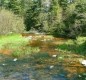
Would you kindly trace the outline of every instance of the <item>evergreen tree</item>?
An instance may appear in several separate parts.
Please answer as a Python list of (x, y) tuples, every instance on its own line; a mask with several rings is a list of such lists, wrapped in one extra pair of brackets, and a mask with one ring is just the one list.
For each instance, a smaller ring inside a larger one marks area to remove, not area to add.
[(32, 28), (38, 29), (39, 28), (41, 24), (40, 25), (39, 20), (40, 8), (39, 1), (34, 1), (30, 2), (30, 5), (29, 5), (25, 15), (24, 17), (25, 17), (26, 30), (30, 30)]

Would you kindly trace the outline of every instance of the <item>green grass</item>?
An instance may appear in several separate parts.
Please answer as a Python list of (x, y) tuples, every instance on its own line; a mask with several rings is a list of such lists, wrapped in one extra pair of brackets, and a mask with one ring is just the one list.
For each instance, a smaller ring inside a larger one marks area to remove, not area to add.
[(10, 35), (0, 36), (0, 48), (2, 48), (2, 46), (8, 43), (17, 44), (15, 45), (20, 45), (25, 42), (27, 42), (25, 38), (24, 38), (19, 34), (14, 34)]
[[(25, 46), (28, 44), (28, 40), (26, 40), (23, 36), (22, 38), (21, 34), (9, 34), (11, 35), (0, 36), (0, 48), (9, 49), (15, 49), (15, 50), (13, 54), (13, 55), (17, 56), (15, 54), (21, 55), (20, 54), (21, 52), (28, 53), (38, 52), (39, 51), (38, 47), (37, 49), (35, 48), (31, 48), (29, 44), (29, 46)], [(57, 45), (57, 49), (60, 49), (64, 51), (69, 51), (73, 53), (76, 53), (85, 55), (86, 51), (86, 44), (85, 40), (86, 42), (86, 37), (78, 37), (76, 41), (71, 40), (71, 39), (67, 41), (63, 44), (59, 45)], [(24, 51), (19, 48), (25, 48), (25, 50)]]
[(74, 40), (77, 44), (81, 44), (85, 42), (86, 41), (86, 37), (78, 37), (77, 40), (68, 39), (70, 40), (66, 41), (66, 44), (74, 44)]
[[(21, 36), (21, 34), (12, 34), (10, 35), (5, 35), (0, 37), (0, 48), (4, 50), (12, 50), (11, 56), (12, 55), (14, 57), (19, 57), (33, 53), (36, 53), (40, 51), (41, 50), (37, 47), (32, 47), (28, 45), (27, 47), (27, 45), (29, 42), (29, 40), (28, 40), (24, 37)], [(8, 54), (9, 54), (9, 53), (8, 52)]]
[(73, 40), (69, 40), (65, 43), (57, 46), (57, 49), (60, 49), (64, 51), (70, 51), (72, 53), (76, 53), (82, 55), (84, 55), (85, 57), (86, 53), (86, 37), (78, 37), (80, 38), (76, 38), (78, 39), (74, 41)]

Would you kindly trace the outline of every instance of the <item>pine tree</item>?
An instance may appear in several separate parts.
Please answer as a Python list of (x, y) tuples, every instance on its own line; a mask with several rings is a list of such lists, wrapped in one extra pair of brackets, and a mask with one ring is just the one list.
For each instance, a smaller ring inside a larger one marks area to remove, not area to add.
[(30, 30), (32, 28), (38, 29), (40, 26), (41, 25), (39, 21), (40, 7), (39, 3), (40, 5), (40, 1), (33, 1), (29, 3), (31, 4), (27, 6), (29, 7), (28, 8), (25, 15), (25, 18), (26, 30)]

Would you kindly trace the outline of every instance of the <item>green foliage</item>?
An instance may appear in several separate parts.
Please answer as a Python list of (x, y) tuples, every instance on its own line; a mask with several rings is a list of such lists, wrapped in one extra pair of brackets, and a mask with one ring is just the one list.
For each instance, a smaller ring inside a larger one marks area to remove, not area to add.
[(83, 73), (78, 74), (76, 79), (79, 80), (84, 80), (85, 79), (86, 73), (85, 72)]
[(12, 53), (12, 57), (16, 57), (15, 58), (22, 56), (20, 55), (24, 55), (21, 53), (21, 50), (17, 50)]
[(64, 23), (57, 23), (59, 24), (55, 25), (55, 29), (54, 27), (52, 34), (57, 37), (57, 36), (60, 37), (65, 37), (66, 36), (65, 31), (64, 31), (66, 27)]
[(81, 36), (86, 36), (86, 26), (85, 28), (86, 24), (86, 1), (84, 0), (44, 0), (46, 1), (40, 0), (28, 0), (30, 1), (26, 0), (1, 0), (1, 8), (3, 8), (4, 6), (4, 8), (12, 11), (16, 14), (20, 16), (24, 17), (24, 23), (26, 26), (26, 30), (29, 31), (31, 29), (35, 28), (37, 30), (55, 35), (55, 36), (66, 37), (75, 39), (77, 37), (83, 35)]
[(24, 27), (23, 18), (19, 17), (15, 15), (10, 11), (4, 9), (0, 11), (0, 25), (1, 23), (0, 28), (0, 34), (9, 34), (11, 32), (20, 33), (18, 32), (23, 32), (25, 28)]
[[(27, 46), (25, 47), (20, 46), (22, 47), (18, 48), (15, 48), (17, 49), (13, 51), (15, 52), (12, 52), (11, 56), (14, 57), (22, 57), (35, 53), (37, 53), (41, 50), (37, 47), (34, 47), (36, 48), (28, 46), (27, 48)], [(12, 47), (13, 47), (13, 46), (12, 45)]]
[(86, 24), (86, 15), (85, 11), (86, 7), (85, 9), (85, 4), (80, 4), (80, 3), (76, 5), (75, 8), (75, 9), (72, 13), (65, 21), (66, 26), (69, 28), (69, 34), (68, 32), (69, 36), (70, 37), (76, 36), (74, 37), (76, 37), (80, 35), (86, 34), (85, 32), (86, 30), (85, 26)]
[[(13, 57), (22, 57), (26, 55), (27, 57), (28, 54), (37, 53), (41, 50), (36, 46), (36, 47), (27, 46), (28, 42), (28, 40), (27, 40), (20, 35), (16, 34), (18, 35), (8, 35), (0, 37), (0, 50), (11, 50), (11, 53), (8, 52), (8, 54), (12, 56)], [(3, 52), (3, 54), (4, 54), (4, 53)]]
[[(85, 3), (78, 3), (77, 1), (76, 5), (74, 4), (69, 4), (65, 1), (67, 0), (65, 0), (62, 2), (61, 0), (61, 3), (59, 3), (62, 8), (62, 16), (61, 20), (63, 20), (59, 23), (58, 23), (55, 25), (53, 26), (55, 27), (53, 31), (51, 32), (55, 35), (54, 36), (66, 37), (74, 39), (77, 39), (75, 38), (81, 35), (84, 35), (85, 37), (86, 33), (86, 27), (85, 29), (86, 21), (86, 14), (85, 10), (86, 12), (85, 8), (86, 10)], [(65, 9), (63, 9), (64, 7), (64, 3), (65, 3), (66, 7), (65, 5)]]
[[(23, 37), (19, 34), (12, 34), (8, 35), (0, 36), (0, 47), (1, 49), (3, 45), (6, 46), (3, 44), (7, 44), (6, 47), (9, 48), (10, 47), (11, 49), (13, 44), (15, 48), (17, 48), (23, 44), (26, 45), (27, 41), (27, 40), (24, 39), (26, 38), (21, 38)], [(11, 45), (11, 43), (12, 43), (12, 44)]]
[(29, 5), (28, 8), (24, 17), (25, 18), (24, 21), (25, 19), (26, 29), (27, 31), (31, 29), (32, 28), (38, 29), (39, 28), (41, 24), (39, 23), (39, 19), (40, 9), (39, 5), (40, 6), (38, 2), (40, 1), (34, 2), (34, 1), (30, 3), (30, 7)]
[(66, 9), (68, 4), (68, 0), (58, 0), (59, 4), (62, 8), (64, 11)]
[(1, 0), (2, 4), (1, 2), (2, 6), (3, 8), (4, 6), (4, 8), (12, 11), (16, 14), (19, 14), (21, 12), (21, 8), (20, 3), (21, 0), (20, 1), (18, 0), (2, 0), (4, 1)]
[[(71, 43), (73, 44), (68, 43), (60, 45), (57, 46), (58, 49), (69, 51), (72, 53), (78, 53), (76, 54), (86, 55), (85, 52), (86, 54), (86, 40), (84, 41), (83, 39), (80, 41), (76, 40), (78, 41)], [(80, 45), (80, 43), (81, 43), (81, 44)]]

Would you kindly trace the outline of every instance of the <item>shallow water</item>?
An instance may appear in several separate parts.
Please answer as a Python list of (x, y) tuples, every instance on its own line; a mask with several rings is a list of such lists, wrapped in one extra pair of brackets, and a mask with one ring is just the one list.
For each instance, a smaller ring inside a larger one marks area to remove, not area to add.
[[(72, 73), (74, 74), (68, 73), (70, 72), (65, 71), (63, 66), (58, 66), (57, 64), (54, 68), (50, 69), (49, 66), (44, 67), (46, 68), (39, 69), (33, 66), (31, 68), (29, 65), (26, 67), (21, 67), (23, 66), (18, 67), (19, 69), (20, 70), (16, 69), (15, 70), (15, 66), (17, 68), (15, 65), (11, 67), (9, 65), (9, 69), (10, 68), (12, 69), (7, 70), (8, 69), (8, 66), (6, 70), (6, 65), (5, 66), (0, 65), (0, 80), (86, 80), (86, 76), (85, 72), (83, 76), (80, 74)], [(68, 74), (72, 75), (70, 76), (72, 77), (68, 78)], [(8, 71), (9, 72), (4, 72), (7, 71)]]

